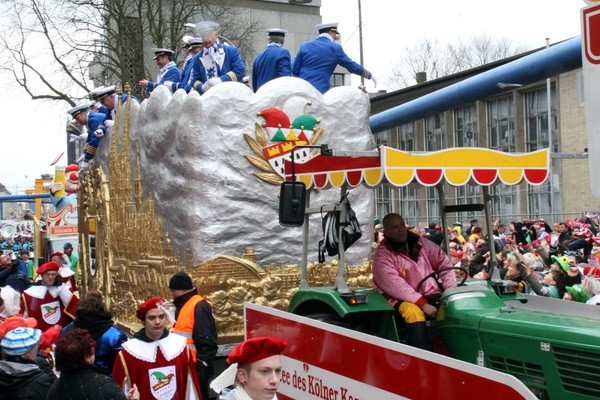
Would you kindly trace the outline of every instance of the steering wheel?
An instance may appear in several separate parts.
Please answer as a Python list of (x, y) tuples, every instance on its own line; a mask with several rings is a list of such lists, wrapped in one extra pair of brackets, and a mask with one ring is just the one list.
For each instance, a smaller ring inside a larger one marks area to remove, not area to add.
[(465, 268), (459, 267), (447, 267), (433, 272), (424, 277), (419, 283), (416, 288), (416, 291), (419, 292), (420, 287), (426, 280), (430, 279), (434, 279), (439, 288), (441, 293), (443, 293), (445, 289), (443, 286), (443, 283), (440, 278), (441, 273), (452, 270), (459, 270), (465, 273), (463, 278), (457, 286), (463, 286), (468, 278), (468, 272)]

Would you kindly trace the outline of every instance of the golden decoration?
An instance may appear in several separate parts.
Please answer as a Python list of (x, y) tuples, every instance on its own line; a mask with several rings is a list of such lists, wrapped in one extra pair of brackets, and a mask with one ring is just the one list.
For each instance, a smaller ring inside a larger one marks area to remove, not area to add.
[[(169, 237), (157, 212), (153, 199), (144, 197), (138, 142), (130, 142), (130, 100), (123, 104), (119, 101), (113, 130), (110, 135), (110, 151), (108, 163), (108, 175), (94, 162), (80, 175), (78, 193), (79, 213), (80, 267), (80, 291), (83, 295), (94, 288), (100, 290), (119, 325), (132, 332), (142, 327), (134, 315), (138, 305), (152, 297), (170, 298), (168, 283), (171, 276), (178, 271), (184, 271), (191, 276), (196, 288), (211, 303), (218, 331), (220, 344), (235, 342), (243, 339), (243, 304), (247, 301), (285, 310), (300, 283), (300, 272), (297, 265), (257, 265), (252, 247), (246, 247), (242, 256), (222, 255), (194, 264), (191, 249), (186, 250), (186, 259), (182, 260), (174, 254)], [(337, 259), (330, 264), (308, 264), (309, 281), (312, 286), (332, 286), (336, 277)], [(346, 268), (346, 276), (350, 284), (371, 287), (370, 261), (359, 267)], [(262, 148), (266, 143), (263, 130), (258, 125), (256, 138), (245, 135), (246, 141), (260, 154), (246, 156), (249, 162), (265, 166), (260, 160), (269, 163), (262, 157)], [(271, 170), (255, 174), (261, 179), (274, 185), (279, 184), (283, 179)], [(95, 234), (90, 232), (90, 220), (96, 220)], [(129, 86), (124, 91), (129, 95)], [(94, 250), (89, 243), (95, 243)]]

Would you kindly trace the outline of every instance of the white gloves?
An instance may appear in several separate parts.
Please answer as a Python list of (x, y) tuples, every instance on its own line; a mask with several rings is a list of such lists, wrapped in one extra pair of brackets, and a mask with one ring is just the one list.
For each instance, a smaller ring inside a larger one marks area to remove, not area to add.
[(85, 142), (87, 139), (87, 134), (76, 135), (74, 134), (70, 134), (69, 137), (69, 142), (78, 142), (76, 141)]
[(88, 168), (89, 167), (89, 163), (85, 160), (85, 156), (83, 153), (81, 156), (76, 159), (76, 163), (80, 164), (79, 165), (79, 170), (81, 171)]
[(203, 84), (202, 88), (202, 92), (204, 93), (214, 86), (223, 82), (222, 81), (220, 78), (217, 77), (209, 79), (206, 83)]
[(107, 120), (104, 122), (104, 126), (108, 129), (113, 127), (114, 125), (114, 121), (112, 120)]
[(104, 135), (104, 131), (103, 133), (102, 129), (98, 129), (94, 132), (94, 136), (96, 136), (98, 138), (102, 138)]
[(371, 74), (371, 78), (369, 78), (373, 81), (375, 89), (377, 86), (377, 80), (373, 74)]

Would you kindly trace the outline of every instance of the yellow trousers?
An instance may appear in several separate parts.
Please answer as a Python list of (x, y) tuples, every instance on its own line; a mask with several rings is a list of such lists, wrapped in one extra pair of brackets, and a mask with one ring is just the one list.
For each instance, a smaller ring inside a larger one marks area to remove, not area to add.
[(420, 322), (425, 322), (426, 320), (424, 312), (422, 311), (420, 307), (413, 303), (407, 302), (402, 302), (399, 307), (398, 311), (404, 320), (408, 324)]

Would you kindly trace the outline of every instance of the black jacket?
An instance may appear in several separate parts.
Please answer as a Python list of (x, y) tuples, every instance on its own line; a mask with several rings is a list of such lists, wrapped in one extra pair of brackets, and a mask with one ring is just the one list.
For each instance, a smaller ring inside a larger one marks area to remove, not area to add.
[(72, 371), (62, 372), (60, 378), (53, 384), (48, 393), (47, 400), (127, 400), (126, 396), (113, 379), (103, 374), (100, 370), (93, 366), (89, 365)]
[(19, 357), (8, 357), (7, 360), (0, 361), (0, 400), (44, 400), (51, 386), (55, 380), (55, 377), (41, 370), (35, 362), (26, 360)]

